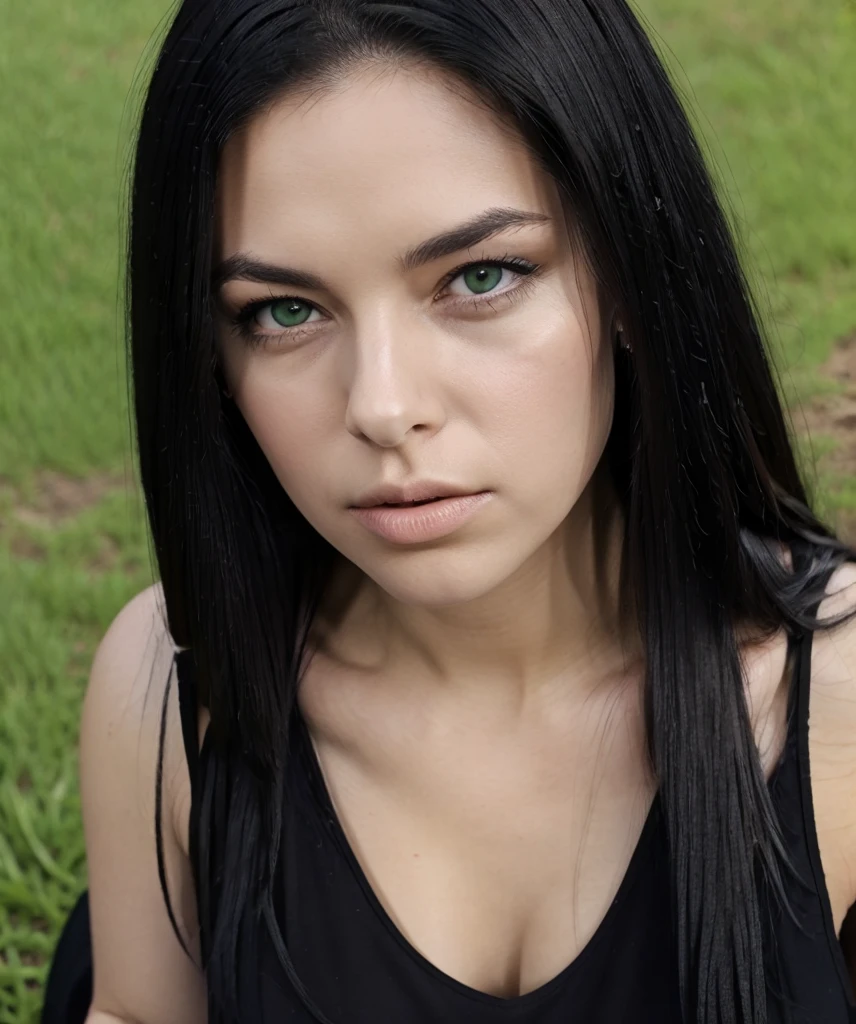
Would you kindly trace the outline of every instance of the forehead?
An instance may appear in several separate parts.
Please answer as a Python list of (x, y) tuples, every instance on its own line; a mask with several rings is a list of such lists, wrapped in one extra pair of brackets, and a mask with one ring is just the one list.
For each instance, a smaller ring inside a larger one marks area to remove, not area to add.
[(416, 240), (445, 224), (459, 223), (488, 206), (512, 206), (555, 213), (556, 193), (551, 179), (542, 171), (518, 134), (456, 81), (435, 71), (400, 69), (385, 73), (359, 72), (321, 93), (287, 95), (232, 137), (224, 148), (218, 173), (217, 210), (221, 251), (278, 249), (286, 237), (303, 245), (312, 241), (343, 246), (366, 236), (401, 247), (403, 230)]

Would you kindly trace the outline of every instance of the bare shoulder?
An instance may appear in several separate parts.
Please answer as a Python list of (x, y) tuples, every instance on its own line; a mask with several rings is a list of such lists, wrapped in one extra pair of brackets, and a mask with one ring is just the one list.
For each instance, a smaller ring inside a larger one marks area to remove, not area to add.
[[(843, 816), (850, 812), (856, 832), (856, 616), (834, 627), (816, 630), (812, 639), (810, 716), (812, 739), (812, 776), (818, 784), (829, 784), (840, 794), (841, 805), (838, 812), (843, 825)], [(856, 609), (856, 564), (846, 563), (832, 574), (818, 610), (819, 620), (833, 619)]]
[[(812, 664), (812, 691), (821, 693), (824, 698), (843, 702), (839, 711), (845, 715), (852, 714), (856, 720), (856, 617), (837, 626), (816, 632), (813, 639)], [(856, 611), (856, 563), (845, 563), (833, 573), (826, 587), (826, 595), (820, 604), (817, 615), (820, 620), (833, 619), (841, 615)]]
[[(175, 646), (167, 628), (162, 589), (156, 584), (136, 596), (119, 611), (104, 635), (94, 656), (81, 716), (79, 755), (81, 797), (89, 882), (89, 901), (94, 964), (93, 1009), (125, 1019), (205, 1021), (204, 983), (198, 966), (197, 923), (190, 866), (177, 834), (175, 807), (187, 784), (173, 667)], [(166, 875), (176, 921), (196, 962), (187, 957), (173, 931), (160, 885), (156, 846), (156, 817), (160, 822)], [(157, 802), (160, 737), (163, 741), (161, 804)]]
[(123, 745), (133, 743), (149, 746), (159, 727), (176, 649), (167, 629), (163, 593), (160, 584), (154, 584), (138, 594), (122, 607), (108, 627), (94, 654), (81, 717), (81, 758), (84, 764), (89, 757), (101, 758), (116, 739)]
[(154, 651), (155, 646), (164, 644), (171, 645), (174, 649), (166, 623), (166, 609), (163, 589), (159, 582), (140, 592), (121, 608), (101, 639), (96, 651), (93, 665), (106, 668), (125, 668), (148, 650)]
[(118, 612), (105, 633), (96, 651), (92, 667), (92, 680), (98, 695), (118, 685), (127, 695), (130, 676), (137, 680), (145, 668), (151, 670), (159, 659), (172, 658), (175, 648), (168, 632), (162, 586), (157, 582), (136, 595)]
[[(840, 927), (846, 913), (856, 899), (856, 617), (827, 630), (816, 630), (812, 640), (811, 663), (811, 691), (809, 709), (809, 753), (813, 808), (821, 854), (836, 930)], [(835, 618), (856, 608), (856, 565), (847, 562), (832, 574), (817, 613), (820, 620)]]
[(174, 681), (174, 660), (177, 649), (168, 629), (163, 591), (159, 582), (139, 593), (123, 606), (109, 625), (94, 654), (82, 712), (80, 756), (83, 768), (88, 757), (99, 759), (117, 742), (119, 751), (132, 748), (147, 755), (139, 764), (140, 771), (154, 771), (149, 754), (158, 747), (161, 724), (166, 716), (163, 766), (165, 821), (174, 825), (176, 808), (184, 802), (189, 783), (181, 769), (185, 760), (181, 735), (177, 691)]

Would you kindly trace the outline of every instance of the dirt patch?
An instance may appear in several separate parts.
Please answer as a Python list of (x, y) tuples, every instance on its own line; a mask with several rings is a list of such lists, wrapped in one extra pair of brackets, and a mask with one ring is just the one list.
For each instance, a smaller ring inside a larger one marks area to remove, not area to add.
[[(44, 532), (57, 529), (81, 513), (97, 505), (110, 494), (121, 493), (132, 495), (138, 486), (130, 473), (95, 473), (85, 477), (74, 477), (53, 471), (40, 471), (25, 490), (14, 485), (0, 474), (0, 539), (16, 559), (42, 561), (47, 557), (48, 549)], [(105, 572), (115, 568), (122, 561), (118, 544), (112, 537), (105, 536), (98, 538), (98, 550), (86, 561), (85, 568), (94, 573)], [(33, 531), (43, 531), (41, 536)]]
[(819, 369), (821, 374), (842, 386), (840, 393), (816, 396), (797, 411), (796, 423), (801, 432), (807, 432), (813, 439), (824, 435), (835, 443), (835, 449), (825, 454), (819, 460), (823, 469), (836, 475), (847, 476), (856, 476), (856, 334), (836, 346), (828, 360)]
[[(856, 477), (856, 334), (852, 334), (835, 346), (829, 358), (818, 370), (821, 374), (839, 385), (841, 390), (837, 393), (816, 396), (793, 412), (795, 424), (800, 433), (807, 433), (813, 441), (825, 437), (833, 442), (834, 448), (818, 455), (818, 470), (835, 478)], [(848, 543), (856, 545), (856, 511), (841, 510), (838, 515), (837, 528)]]
[(43, 560), (46, 556), (47, 552), (44, 546), (36, 542), (31, 538), (21, 533), (13, 535), (9, 544), (9, 549), (14, 557), (24, 559), (39, 561)]
[(13, 502), (12, 512), (19, 521), (27, 525), (43, 528), (55, 527), (86, 509), (97, 505), (102, 498), (112, 491), (128, 488), (133, 485), (124, 474), (95, 473), (86, 477), (78, 478), (52, 471), (43, 471), (37, 474), (34, 486), (35, 495), (28, 501), (20, 500)]
[(120, 562), (122, 553), (116, 541), (111, 537), (103, 535), (98, 538), (99, 548), (97, 554), (87, 560), (86, 565), (87, 570), (94, 573), (102, 573), (114, 569)]

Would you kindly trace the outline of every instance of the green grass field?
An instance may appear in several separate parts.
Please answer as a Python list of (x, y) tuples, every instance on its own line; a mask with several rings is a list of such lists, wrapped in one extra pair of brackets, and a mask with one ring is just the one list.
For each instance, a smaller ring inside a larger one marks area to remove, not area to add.
[[(152, 579), (143, 516), (135, 489), (120, 328), (120, 191), (134, 106), (126, 105), (139, 59), (168, 6), (161, 0), (13, 1), (3, 7), (0, 68), (7, 98), (0, 115), (0, 306), (5, 316), (0, 341), (0, 786), (0, 1024), (37, 1021), (47, 964), (66, 914), (87, 881), (77, 784), (76, 746), (79, 710), (91, 657), (98, 638), (123, 603)], [(845, 524), (856, 507), (853, 450), (844, 415), (856, 375), (856, 315), (856, 134), (850, 109), (856, 90), (856, 7), (848, 0), (645, 0), (643, 8), (702, 132), (734, 218), (770, 326), (773, 352), (790, 405), (800, 401), (813, 430), (821, 507)]]

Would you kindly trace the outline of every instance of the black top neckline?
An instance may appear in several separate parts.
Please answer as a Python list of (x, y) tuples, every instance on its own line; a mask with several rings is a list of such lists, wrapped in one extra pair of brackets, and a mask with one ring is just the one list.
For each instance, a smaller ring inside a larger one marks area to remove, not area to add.
[[(426, 957), (409, 941), (392, 919), (375, 892), (350, 843), (334, 806), (306, 720), (295, 701), (294, 716), (295, 730), (299, 739), (299, 750), (312, 798), (310, 802), (331, 834), (377, 918), (394, 940), (418, 966), (434, 978), (463, 995), (494, 1008), (507, 1007), (508, 1011), (530, 1009), (549, 997), (573, 977), (585, 970), (586, 964), (610, 934), (612, 924), (636, 884), (661, 819), (660, 788), (656, 789), (622, 879), (603, 917), (586, 943), (571, 961), (553, 977), (529, 992), (508, 998), (481, 991), (449, 975)], [(795, 639), (789, 635), (786, 662), (789, 689), (786, 737), (782, 752), (767, 780), (768, 791), (774, 792), (795, 741), (796, 678), (802, 667), (799, 657), (794, 658)]]

